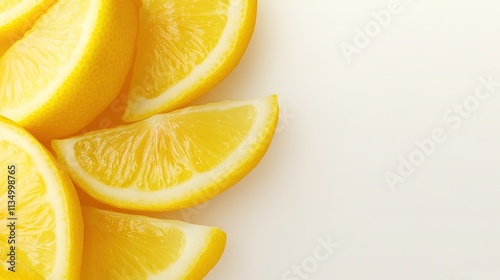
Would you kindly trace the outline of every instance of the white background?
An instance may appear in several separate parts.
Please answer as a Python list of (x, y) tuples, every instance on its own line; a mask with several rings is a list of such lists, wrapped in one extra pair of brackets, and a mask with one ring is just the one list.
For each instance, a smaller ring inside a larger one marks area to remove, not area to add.
[[(474, 104), (474, 93), (481, 77), (500, 81), (500, 3), (496, 0), (399, 0), (401, 12), (392, 15), (391, 21), (379, 30), (348, 62), (340, 47), (343, 42), (356, 48), (356, 29), (373, 23), (373, 13), (386, 9), (391, 0), (271, 0), (259, 2), (257, 25), (253, 38), (243, 59), (229, 77), (196, 103), (229, 99), (246, 99), (278, 93), (282, 113), (278, 130), (268, 152), (259, 165), (237, 185), (202, 206), (169, 215), (193, 223), (218, 226), (229, 234), (226, 251), (218, 264), (205, 279), (212, 280), (322, 279), (348, 280), (499, 280), (500, 273), (500, 86), (488, 97)], [(430, 156), (426, 156), (412, 174), (391, 188), (385, 177), (386, 171), (397, 175), (401, 159), (420, 153), (415, 142), (429, 138), (436, 129), (441, 130), (446, 140), (436, 145)], [(462, 104), (465, 100), (475, 107), (459, 125), (444, 118), (456, 104)], [(330, 238), (340, 246), (324, 260), (313, 264), (314, 253), (321, 241)], [(295, 265), (303, 268), (304, 262), (308, 271), (301, 277), (286, 273)]]

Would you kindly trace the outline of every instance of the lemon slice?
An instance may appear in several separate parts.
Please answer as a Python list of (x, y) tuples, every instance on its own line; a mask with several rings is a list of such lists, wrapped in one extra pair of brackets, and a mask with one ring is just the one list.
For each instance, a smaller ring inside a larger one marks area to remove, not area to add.
[(80, 273), (81, 258), (83, 242), (83, 226), (80, 205), (70, 178), (62, 172), (52, 156), (27, 132), (9, 120), (0, 116), (0, 172), (1, 176), (0, 203), (0, 219), (3, 223), (0, 229), (0, 260), (3, 266), (0, 270), (4, 271), (1, 279), (77, 279)]
[(160, 112), (170, 111), (181, 107), (197, 97), (207, 92), (227, 76), (239, 62), (251, 38), (255, 24), (257, 4), (256, 0), (205, 0), (191, 1), (175, 0), (171, 1), (161, 0), (144, 0), (140, 12), (137, 52), (126, 110), (124, 116), (124, 121), (137, 121), (148, 117)]
[(139, 210), (173, 210), (191, 206), (205, 201), (233, 185), (254, 168), (266, 152), (274, 133), (278, 119), (279, 112), (276, 94), (259, 99), (246, 101), (228, 101), (187, 108), (161, 115), (157, 115), (137, 123), (89, 133), (68, 139), (51, 141), (59, 160), (67, 169), (76, 184), (96, 200), (116, 207)]
[(223, 253), (226, 242), (226, 234), (218, 228), (190, 224), (178, 221), (172, 221), (100, 210), (84, 206), (83, 211), (85, 226), (85, 241), (83, 259), (82, 275), (81, 279), (132, 280), (155, 279), (190, 280), (200, 280), (215, 266)]
[(11, 44), (20, 38), (25, 32), (31, 28), (36, 21), (50, 6), (54, 4), (58, 0), (2, 0), (0, 4), (0, 45), (5, 44)]
[(0, 61), (0, 114), (14, 120), (40, 139), (44, 140), (67, 136), (80, 130), (101, 112), (117, 95), (131, 65), (137, 30), (137, 12), (131, 1), (115, 0), (84, 0), (78, 1), (60, 0), (44, 13), (25, 36), (8, 49)]

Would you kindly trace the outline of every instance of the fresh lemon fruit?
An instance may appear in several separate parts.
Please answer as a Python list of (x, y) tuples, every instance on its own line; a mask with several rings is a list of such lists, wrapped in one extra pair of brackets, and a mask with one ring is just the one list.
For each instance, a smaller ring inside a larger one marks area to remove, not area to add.
[(83, 0), (79, 1), (67, 0), (60, 0), (46, 11), (24, 36), (8, 49), (0, 61), (0, 114), (12, 119), (43, 141), (54, 138), (65, 137), (80, 130), (99, 114), (117, 95), (131, 65), (137, 32), (137, 12), (131, 0)]
[(5, 44), (11, 44), (20, 38), (26, 31), (30, 29), (37, 20), (50, 6), (54, 4), (58, 0), (2, 0), (0, 4), (0, 45)]
[(131, 280), (161, 279), (182, 280), (201, 280), (216, 264), (223, 253), (226, 242), (226, 234), (218, 228), (190, 224), (178, 221), (172, 221), (108, 211), (88, 207), (84, 207), (83, 212), (85, 227), (85, 241), (83, 258), (82, 279)]
[(144, 0), (139, 12), (139, 27), (137, 52), (124, 120), (130, 122), (144, 119), (157, 113), (177, 109), (207, 92), (227, 76), (239, 62), (248, 44), (253, 33), (256, 18), (257, 0), (202, 0), (194, 1), (175, 0), (171, 1), (161, 0)]
[(116, 207), (135, 210), (153, 210), (157, 211), (174, 210), (195, 205), (211, 198), (233, 185), (254, 168), (266, 152), (274, 133), (278, 119), (279, 111), (276, 94), (261, 99), (242, 101), (228, 101), (186, 108), (169, 113), (155, 116), (136, 123), (89, 133), (63, 140), (52, 140), (52, 146), (59, 160), (66, 168), (76, 184), (96, 200)]
[(56, 161), (34, 137), (10, 120), (0, 117), (0, 172), (1, 176), (0, 203), (0, 219), (2, 223), (0, 230), (0, 260), (2, 264), (1, 270), (8, 273), (2, 272), (1, 279), (18, 279), (22, 280), (33, 279), (78, 279), (80, 271), (83, 241), (83, 224), (80, 206), (76, 193), (70, 178), (60, 168)]

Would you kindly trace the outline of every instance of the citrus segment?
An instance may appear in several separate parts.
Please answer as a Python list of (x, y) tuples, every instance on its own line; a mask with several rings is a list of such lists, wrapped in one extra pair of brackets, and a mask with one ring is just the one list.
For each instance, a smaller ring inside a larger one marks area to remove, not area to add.
[(52, 140), (52, 146), (60, 162), (65, 165), (76, 184), (97, 200), (116, 207), (139, 210), (173, 210), (198, 204), (216, 195), (233, 185), (254, 168), (266, 151), (274, 134), (278, 118), (278, 110), (277, 96), (273, 95), (263, 98), (246, 101), (228, 101), (190, 107), (162, 115), (157, 115), (143, 121), (110, 129), (94, 132), (63, 140)]
[(116, 97), (125, 78), (132, 59), (135, 43), (137, 24), (137, 16), (132, 1), (112, 0), (108, 1), (92, 0), (73, 1), (69, 0), (59, 0), (42, 16), (25, 36), (8, 49), (0, 61), (0, 114), (13, 119), (41, 139), (67, 136), (80, 130), (94, 118)]
[(40, 277), (44, 279), (76, 279), (80, 271), (83, 236), (82, 238), (83, 225), (78, 199), (71, 181), (67, 175), (61, 171), (53, 158), (32, 136), (12, 122), (0, 116), (0, 173), (6, 187), (1, 189), (0, 206), (7, 211), (0, 211), (0, 219), (7, 222), (7, 226), (0, 227), (0, 259), (8, 272), (10, 267), (17, 272), (10, 274), (10, 279), (36, 279)]
[(100, 210), (84, 206), (83, 211), (85, 226), (85, 240), (82, 275), (82, 279), (96, 279), (121, 280), (132, 279), (136, 280), (145, 279), (201, 279), (210, 271), (220, 258), (225, 248), (226, 236), (221, 230), (213, 227), (194, 225), (178, 221), (172, 221)]
[(140, 10), (137, 54), (133, 70), (133, 74), (126, 111), (124, 117), (125, 121), (134, 121), (146, 118), (156, 113), (177, 109), (210, 90), (230, 73), (240, 60), (252, 36), (256, 15), (256, 0), (201, 0), (194, 3), (189, 1), (143, 0), (143, 4)]

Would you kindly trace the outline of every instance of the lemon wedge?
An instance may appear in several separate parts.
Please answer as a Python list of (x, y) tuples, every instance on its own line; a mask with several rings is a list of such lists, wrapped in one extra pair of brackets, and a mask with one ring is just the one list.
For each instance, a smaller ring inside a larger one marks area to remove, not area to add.
[(85, 224), (85, 241), (82, 274), (81, 279), (134, 280), (172, 279), (181, 280), (201, 280), (216, 264), (223, 253), (226, 242), (226, 234), (218, 228), (190, 224), (178, 221), (172, 221), (108, 211), (87, 207), (83, 207), (83, 213)]
[(59, 160), (66, 168), (76, 184), (96, 200), (116, 207), (135, 210), (153, 210), (158, 211), (173, 210), (191, 206), (208, 200), (233, 185), (253, 169), (264, 155), (272, 140), (278, 119), (279, 111), (276, 94), (261, 99), (238, 101), (228, 101), (184, 108), (170, 113), (155, 116), (136, 123), (89, 133), (62, 140), (52, 140), (52, 146)]
[(78, 131), (93, 120), (117, 96), (126, 76), (132, 60), (137, 32), (137, 18), (136, 9), (131, 1), (117, 0), (102, 1), (98, 0), (59, 0), (42, 15), (25, 35), (8, 49), (0, 60), (0, 114), (14, 120), (41, 140), (46, 141), (54, 138), (65, 137)]
[(182, 107), (192, 100), (207, 92), (225, 78), (235, 67), (243, 55), (252, 36), (256, 19), (257, 0), (199, 0), (195, 2), (179, 0), (168, 1), (164, 0), (143, 0), (139, 13), (139, 26), (137, 52), (124, 120), (130, 122), (147, 118), (157, 113), (169, 111)]

